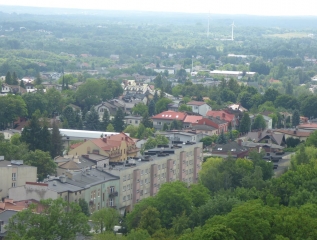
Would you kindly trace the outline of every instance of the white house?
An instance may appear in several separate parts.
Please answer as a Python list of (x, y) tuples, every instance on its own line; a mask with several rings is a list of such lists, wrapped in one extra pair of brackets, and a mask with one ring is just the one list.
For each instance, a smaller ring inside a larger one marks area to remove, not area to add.
[(202, 101), (191, 101), (187, 103), (188, 104), (186, 105), (191, 107), (193, 112), (196, 113), (197, 113), (203, 116), (206, 116), (206, 113), (211, 110), (212, 110), (210, 106), (204, 102)]

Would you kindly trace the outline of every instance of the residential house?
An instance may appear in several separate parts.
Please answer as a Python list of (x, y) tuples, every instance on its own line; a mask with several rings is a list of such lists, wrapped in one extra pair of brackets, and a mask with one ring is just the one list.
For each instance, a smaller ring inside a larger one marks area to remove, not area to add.
[(24, 185), (26, 181), (34, 181), (34, 183), (37, 179), (37, 168), (32, 166), (26, 165), (23, 164), (23, 160), (16, 160), (6, 161), (3, 156), (0, 156), (0, 190), (1, 188), (0, 195), (0, 200), (7, 197), (9, 189)]
[(183, 122), (187, 114), (182, 112), (169, 111), (165, 111), (163, 112), (158, 114), (152, 117), (153, 123), (153, 127), (157, 130), (162, 130), (165, 123), (168, 125), (169, 125), (175, 120)]
[(191, 127), (192, 125), (197, 123), (199, 119), (200, 121), (203, 117), (204, 116), (191, 115), (187, 115), (184, 120), (183, 123), (183, 128), (185, 129)]
[(174, 75), (175, 73), (175, 68), (167, 67), (161, 67), (159, 68), (154, 68), (153, 70), (158, 73), (165, 73), (163, 72), (167, 71), (169, 75), (172, 74)]
[(274, 153), (283, 151), (284, 147), (277, 144), (271, 143), (272, 144), (264, 143), (260, 143), (249, 141), (243, 141), (242, 144), (244, 147), (248, 148), (249, 152), (252, 151), (256, 151), (260, 153), (262, 151), (266, 152), (267, 153)]
[(13, 92), (12, 87), (9, 85), (5, 83), (4, 82), (1, 86), (1, 94), (5, 94)]
[(33, 83), (29, 82), (25, 84), (25, 88), (27, 92), (34, 92), (38, 89), (35, 88)]
[(225, 144), (214, 144), (212, 147), (211, 152), (211, 156), (220, 157), (226, 158), (226, 157), (230, 156), (234, 158), (243, 158), (247, 156), (249, 152), (249, 151), (246, 147), (242, 145), (242, 140), (238, 140), (238, 142), (234, 141), (230, 141)]
[(186, 105), (191, 107), (192, 108), (192, 112), (197, 113), (203, 116), (206, 116), (207, 112), (212, 110), (210, 106), (206, 103), (202, 101), (191, 101), (186, 104)]
[(122, 215), (126, 212), (132, 210), (135, 204), (145, 198), (156, 195), (162, 185), (167, 182), (180, 181), (187, 183), (189, 185), (198, 181), (198, 174), (201, 169), (201, 165), (203, 160), (202, 151), (202, 143), (185, 143), (187, 144), (175, 145), (158, 146), (158, 148), (148, 150), (143, 156), (132, 159), (130, 159), (122, 164), (120, 163), (115, 164), (109, 169), (109, 173), (120, 177), (119, 206), (119, 210)]
[(220, 117), (205, 117), (201, 119), (196, 122), (198, 123), (192, 124), (192, 128), (193, 127), (197, 125), (205, 125), (210, 126), (216, 129), (217, 129), (216, 132), (217, 135), (221, 133), (222, 130), (224, 133), (228, 131), (228, 122), (224, 120), (219, 118)]
[(248, 111), (247, 109), (243, 107), (240, 103), (234, 103), (236, 104), (232, 104), (228, 106), (228, 108), (234, 111), (244, 112)]
[(205, 135), (211, 136), (216, 135), (218, 135), (219, 130), (217, 128), (204, 124), (196, 124), (191, 126), (191, 129), (197, 133), (201, 133)]
[(168, 110), (178, 112), (179, 107), (181, 106), (182, 102), (181, 100), (173, 100), (173, 102), (168, 104)]
[(99, 114), (99, 118), (101, 121), (104, 113), (104, 111), (108, 111), (108, 112), (111, 117), (111, 119), (114, 117), (119, 108), (121, 108), (124, 112), (125, 110), (125, 105), (121, 102), (120, 102), (116, 99), (112, 99), (114, 100), (106, 101), (102, 102), (101, 104), (97, 105), (94, 107), (98, 114)]
[(84, 155), (93, 153), (94, 154), (98, 154), (109, 158), (109, 162), (121, 162), (126, 160), (131, 157), (135, 157), (139, 151), (135, 144), (134, 140), (124, 133), (119, 134), (95, 139), (91, 139), (81, 143), (80, 145), (77, 145), (69, 151), (69, 155)]
[(285, 146), (285, 139), (284, 134), (276, 133), (275, 133), (271, 130), (267, 130), (269, 129), (261, 131), (255, 132), (250, 132), (246, 135), (244, 139), (247, 141), (252, 141), (256, 143), (261, 143), (276, 144), (281, 146)]
[(299, 139), (301, 141), (306, 141), (307, 139), (312, 133), (311, 131), (307, 131), (295, 129), (276, 129), (272, 131), (277, 134), (283, 134), (286, 140), (291, 137), (297, 139)]
[(142, 121), (143, 118), (140, 116), (136, 116), (128, 115), (130, 116), (125, 116), (124, 119), (125, 124), (129, 125), (138, 126), (139, 126), (139, 125)]
[(6, 130), (0, 131), (0, 135), (2, 133), (4, 135), (4, 139), (6, 140), (10, 140), (12, 136), (16, 134), (21, 135), (21, 131), (19, 130), (11, 129)]
[(236, 128), (237, 124), (237, 120), (235, 115), (233, 114), (231, 114), (223, 110), (211, 110), (206, 113), (206, 116), (221, 119), (227, 122), (228, 124), (231, 123), (231, 127), (234, 129)]

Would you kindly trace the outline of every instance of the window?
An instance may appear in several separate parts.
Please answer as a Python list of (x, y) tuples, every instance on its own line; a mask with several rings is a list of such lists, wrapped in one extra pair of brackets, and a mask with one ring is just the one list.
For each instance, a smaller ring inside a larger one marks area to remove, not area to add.
[(148, 182), (146, 178), (145, 180), (145, 184), (149, 183)]
[(100, 189), (98, 189), (98, 195), (96, 196), (100, 197)]
[(161, 165), (158, 165), (158, 170), (162, 169), (161, 168)]
[(187, 160), (186, 163), (187, 167), (189, 164)]
[(147, 175), (149, 171), (147, 170), (149, 169), (146, 169), (146, 173)]
[(144, 173), (144, 170), (141, 170), (141, 175), (145, 174)]
[(126, 200), (126, 196), (123, 197), (123, 202), (127, 201)]
[(115, 188), (116, 187), (112, 186), (110, 188), (110, 193), (111, 193), (115, 192)]
[(143, 196), (143, 190), (140, 191), (140, 196)]
[(100, 207), (100, 203), (97, 204), (97, 208), (99, 211)]
[(123, 178), (123, 181), (126, 181), (126, 174)]
[(16, 181), (16, 173), (12, 173), (12, 181)]
[(130, 180), (130, 173), (128, 176), (128, 180)]
[(162, 123), (161, 122), (157, 122), (157, 125), (162, 125)]
[(130, 195), (127, 195), (127, 200), (130, 200)]
[(12, 187), (16, 187), (16, 183), (14, 182), (12, 182)]
[(127, 185), (127, 190), (130, 190), (130, 185)]
[(176, 161), (174, 159), (173, 163), (174, 167), (176, 165)]
[(140, 185), (142, 186), (143, 185), (143, 181), (142, 179)]
[(137, 193), (139, 193), (139, 190), (137, 190)]
[(113, 198), (110, 198), (109, 201), (109, 206), (114, 206), (114, 203)]
[(135, 120), (135, 124), (138, 124), (138, 120)]
[(103, 193), (102, 200), (105, 201), (105, 193)]
[(123, 186), (123, 191), (126, 191), (126, 186)]

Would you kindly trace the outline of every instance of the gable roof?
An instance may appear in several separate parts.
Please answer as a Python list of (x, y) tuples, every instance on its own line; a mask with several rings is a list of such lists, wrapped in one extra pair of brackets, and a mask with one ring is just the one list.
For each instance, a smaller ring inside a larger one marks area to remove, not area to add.
[(263, 140), (264, 138), (268, 137), (274, 142), (279, 145), (283, 144), (284, 134), (278, 134), (271, 131), (265, 130), (261, 132), (249, 132), (246, 137), (246, 139), (250, 139), (255, 142), (259, 142)]
[(188, 105), (201, 106), (207, 103), (204, 102), (202, 101), (191, 101), (186, 104)]
[(219, 153), (227, 154), (229, 151), (232, 155), (236, 155), (240, 153), (246, 152), (249, 150), (246, 147), (242, 146), (240, 146), (237, 142), (233, 141), (232, 141), (225, 144), (217, 144), (212, 147), (212, 152)]
[(206, 116), (210, 116), (216, 118), (217, 118), (217, 117), (226, 121), (227, 122), (232, 122), (234, 120), (235, 116), (234, 114), (230, 114), (222, 110), (216, 111), (211, 110), (206, 113)]
[(274, 130), (274, 132), (278, 132), (289, 135), (299, 137), (309, 137), (312, 132), (308, 131), (300, 131), (296, 130), (284, 129), (278, 129)]
[(197, 123), (197, 121), (203, 118), (202, 116), (188, 115), (187, 115), (184, 120), (185, 123)]
[(158, 114), (152, 117), (152, 119), (157, 119), (174, 120), (178, 120), (183, 121), (187, 115), (188, 114), (181, 112), (169, 111), (165, 111), (163, 112)]

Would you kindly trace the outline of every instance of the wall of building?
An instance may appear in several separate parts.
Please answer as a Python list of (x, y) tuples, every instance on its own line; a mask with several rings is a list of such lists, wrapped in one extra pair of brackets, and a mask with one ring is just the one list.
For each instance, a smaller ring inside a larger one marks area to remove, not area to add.
[(57, 199), (59, 197), (58, 196), (57, 192), (55, 192), (49, 189), (48, 188), (47, 186), (30, 184), (26, 184), (26, 185), (13, 188), (9, 188), (9, 198), (14, 200), (15, 201), (20, 201), (32, 199), (39, 201), (43, 199), (49, 199), (49, 198), (53, 199)]
[[(11, 187), (15, 187), (22, 186), (27, 182), (36, 182), (37, 180), (37, 168), (35, 167), (29, 166), (25, 166), (9, 165), (5, 167), (0, 167), (0, 189), (2, 189), (2, 191), (0, 191), (0, 199), (7, 197), (9, 192), (8, 192)], [(15, 178), (13, 178), (13, 174), (15, 174)]]

